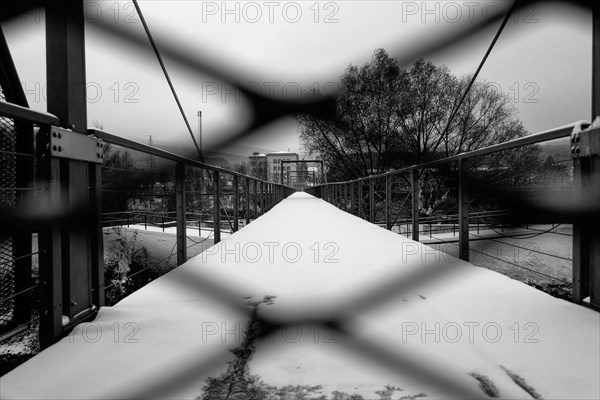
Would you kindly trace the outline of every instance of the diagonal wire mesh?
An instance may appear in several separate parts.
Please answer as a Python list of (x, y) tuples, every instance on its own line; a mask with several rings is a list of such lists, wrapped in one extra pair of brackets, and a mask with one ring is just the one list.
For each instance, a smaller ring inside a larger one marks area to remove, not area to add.
[[(342, 312), (342, 317), (335, 321), (316, 321), (334, 328), (353, 339), (352, 349), (356, 351), (363, 351), (383, 364), (392, 367), (399, 367), (419, 374), (432, 372), (420, 367), (416, 360), (405, 359), (391, 356), (385, 353), (384, 349), (379, 349), (374, 344), (362, 342), (350, 332), (343, 328), (344, 320)], [(257, 115), (255, 121), (250, 127), (239, 132), (235, 132), (221, 142), (232, 142), (264, 124), (283, 114), (293, 111), (307, 111), (320, 114), (315, 108), (306, 105), (290, 104), (281, 104), (273, 110), (269, 110), (275, 102), (244, 91), (254, 105)], [(379, 288), (374, 288), (370, 294), (358, 300), (358, 306), (363, 309), (373, 304), (377, 304), (387, 298), (422, 282), (441, 278), (443, 274), (426, 270), (422, 275), (413, 277), (400, 282), (391, 282), (389, 287)], [(233, 308), (249, 313), (241, 303), (235, 300), (236, 294), (223, 287), (219, 287), (216, 282), (187, 281), (182, 283), (182, 289), (187, 285), (187, 289), (195, 291), (202, 290), (221, 300)], [(465, 38), (496, 22), (502, 15), (490, 19), (464, 32), (429, 44), (422, 49), (422, 53), (430, 53), (446, 45)], [(168, 55), (184, 63), (206, 72), (211, 72), (217, 76), (224, 76), (218, 69), (179, 52), (174, 48), (168, 51)], [(136, 46), (145, 45), (138, 39), (117, 26), (101, 26), (109, 34), (114, 34)], [(186, 380), (186, 371), (172, 371), (164, 376), (165, 381), (174, 382), (181, 382)], [(260, 322), (265, 325), (264, 335), (271, 331), (282, 326), (280, 322), (264, 320)], [(464, 388), (452, 387), (452, 382), (447, 382), (443, 377), (439, 377), (437, 384), (450, 390), (469, 392)], [(152, 383), (135, 394), (137, 398), (150, 393), (161, 383)], [(3, 195), (0, 200), (10, 205), (11, 198), (9, 194), (5, 199)], [(357, 305), (353, 304), (344, 310), (354, 312)], [(205, 366), (212, 360), (205, 360), (200, 363)], [(234, 82), (233, 78), (226, 76), (224, 80)], [(359, 195), (364, 198), (366, 187), (363, 186), (363, 192)], [(412, 56), (409, 52), (404, 58), (409, 60)], [(12, 248), (9, 243), (5, 249)], [(362, 213), (367, 214), (367, 210), (363, 209)], [(3, 172), (2, 179), (6, 178)]]
[[(0, 208), (7, 210), (14, 210), (16, 205), (16, 178), (17, 174), (16, 167), (16, 133), (14, 120), (4, 117), (0, 117), (0, 163), (2, 167), (0, 170)], [(8, 298), (14, 294), (15, 288), (15, 272), (13, 238), (10, 236), (0, 236), (0, 299)], [(14, 299), (8, 299), (0, 303), (0, 330), (5, 326), (9, 326), (13, 319), (14, 303)], [(0, 101), (6, 101), (4, 92), (0, 86)]]

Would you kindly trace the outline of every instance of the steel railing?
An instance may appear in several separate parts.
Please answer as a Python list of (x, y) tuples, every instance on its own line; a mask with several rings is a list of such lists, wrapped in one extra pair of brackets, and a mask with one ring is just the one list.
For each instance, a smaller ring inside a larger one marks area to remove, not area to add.
[[(304, 191), (322, 198), (343, 210), (391, 230), (396, 226), (399, 233), (409, 234), (413, 240), (419, 241), (422, 234), (429, 237), (425, 241), (430, 244), (452, 243), (458, 247), (458, 257), (469, 262), (469, 254), (475, 251), (469, 246), (470, 241), (491, 240), (511, 235), (529, 237), (525, 232), (504, 234), (505, 226), (531, 232), (535, 229), (529, 225), (532, 221), (524, 220), (521, 225), (515, 221), (514, 214), (523, 214), (511, 207), (500, 210), (473, 211), (470, 206), (470, 186), (473, 186), (474, 172), (470, 168), (473, 159), (558, 139), (570, 137), (574, 131), (578, 132), (589, 127), (589, 121), (579, 121), (574, 123), (487, 147), (395, 170), (351, 180), (327, 183)], [(439, 167), (449, 165), (454, 168), (453, 173), (457, 175), (456, 186), (453, 190), (457, 192), (458, 213), (448, 213), (440, 215), (422, 215), (420, 208), (419, 199), (424, 170), (434, 170)], [(408, 194), (395, 218), (392, 210), (394, 203), (392, 197), (393, 178), (402, 177), (403, 182), (407, 182), (404, 192)], [(576, 166), (580, 160), (573, 153), (574, 175), (574, 184), (562, 194), (570, 198), (576, 198), (579, 179)], [(573, 273), (573, 300), (579, 304), (582, 300), (581, 279), (575, 267)], [(548, 231), (552, 232), (558, 226), (554, 222), (569, 221), (559, 210), (553, 213), (551, 209), (547, 216), (548, 220), (543, 222), (551, 225)], [(451, 238), (446, 240), (438, 233), (458, 233), (458, 239)], [(496, 188), (494, 193), (498, 195), (500, 202), (506, 202), (508, 195), (504, 195)], [(572, 258), (557, 254), (554, 257), (571, 261), (579, 255), (574, 254)], [(480, 229), (491, 230), (494, 235), (480, 236)], [(376, 218), (377, 210), (381, 212), (383, 207), (384, 218)], [(403, 212), (411, 217), (398, 219), (398, 215)], [(545, 228), (533, 233), (538, 235), (546, 232)], [(549, 193), (543, 189), (534, 188), (536, 192)], [(531, 208), (533, 204), (523, 204), (524, 209)], [(573, 253), (577, 251), (577, 246), (573, 246)], [(403, 233), (400, 225), (406, 226)], [(514, 201), (509, 201), (508, 205), (514, 205)], [(381, 192), (383, 196), (376, 197)]]
[[(176, 210), (160, 213), (125, 211), (104, 214), (100, 226), (126, 225), (135, 222), (135, 215), (146, 219), (146, 224), (153, 218), (160, 218), (159, 226), (176, 225), (176, 237), (177, 266), (187, 260), (186, 232), (188, 221), (198, 224), (200, 230), (202, 223), (210, 224), (215, 244), (221, 240), (221, 231), (234, 232), (262, 215), (295, 190), (280, 184), (263, 180), (231, 170), (187, 158), (96, 129), (89, 129), (88, 135), (109, 144), (175, 162), (175, 202)], [(48, 171), (43, 162), (53, 158), (50, 147), (41, 145), (40, 137), (48, 134), (54, 126), (59, 125), (59, 119), (51, 114), (36, 111), (6, 102), (0, 101), (0, 117), (23, 122), (31, 127), (31, 138), (38, 141), (36, 153), (28, 156), (37, 160), (38, 168), (26, 183), (20, 183), (24, 187), (10, 189), (36, 191), (35, 198), (18, 205), (15, 210), (2, 209), (2, 235), (17, 232), (27, 232), (27, 239), (30, 244), (33, 236), (41, 250), (9, 260), (11, 263), (27, 261), (30, 267), (32, 257), (39, 258), (39, 276), (33, 277), (41, 283), (31, 284), (32, 276), (15, 275), (24, 282), (15, 282), (12, 290), (0, 299), (0, 304), (10, 304), (12, 309), (20, 309), (21, 305), (29, 308), (20, 314), (36, 317), (1, 327), (0, 336), (3, 340), (27, 329), (33, 324), (37, 324), (40, 316), (48, 314), (48, 296), (55, 296), (56, 289), (52, 287), (54, 280), (48, 277), (47, 267), (53, 254), (52, 248), (55, 244), (47, 239), (47, 232), (52, 229), (53, 222), (78, 216), (79, 210), (65, 208), (56, 202), (56, 188), (49, 183)], [(202, 213), (186, 212), (186, 171), (193, 169), (205, 170), (211, 182), (210, 190), (202, 194), (212, 197), (211, 210)], [(97, 311), (93, 308), (71, 319), (67, 326), (55, 326), (51, 323), (39, 332), (42, 343), (49, 343), (55, 340), (57, 330), (65, 331)], [(101, 198), (91, 204), (98, 209), (91, 213), (102, 215)], [(220, 176), (231, 179), (231, 185), (226, 188), (221, 187)], [(93, 242), (100, 248), (92, 250), (102, 255), (101, 242)], [(231, 206), (224, 206), (223, 200), (227, 195), (230, 199)], [(243, 197), (245, 209), (239, 210)]]

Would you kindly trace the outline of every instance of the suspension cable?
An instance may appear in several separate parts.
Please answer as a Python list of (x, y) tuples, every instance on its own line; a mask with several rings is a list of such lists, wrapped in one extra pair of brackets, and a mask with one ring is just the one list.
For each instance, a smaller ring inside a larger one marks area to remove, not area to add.
[[(137, 0), (133, 0), (133, 3), (139, 16), (147, 36), (163, 72), (180, 112), (195, 147), (199, 155), (200, 161), (204, 163), (204, 158), (201, 150), (194, 136), (193, 131), (187, 118), (175, 89), (157, 46), (150, 31), (142, 12)], [(226, 219), (233, 230), (233, 225), (225, 208), (223, 207)], [(223, 206), (220, 197), (218, 201), (221, 206)], [(209, 179), (212, 183), (212, 177), (209, 173)]]
[(511, 16), (516, 8), (517, 4), (520, 0), (515, 0), (510, 8), (506, 14), (500, 26), (487, 50), (482, 59), (476, 71), (472, 77), (467, 87), (456, 106), (453, 110), (450, 116), (443, 132), (441, 136), (443, 137), (446, 135), (449, 128), (460, 107), (464, 101), (488, 57), (495, 45), (499, 37)]
[(168, 72), (165, 66), (161, 55), (150, 31), (142, 12), (137, 0), (133, 0), (133, 3), (140, 18), (142, 24), (163, 72), (182, 116), (195, 147), (198, 152), (201, 161), (204, 162), (203, 156), (200, 148), (195, 138), (191, 127), (183, 109), (181, 103), (173, 85)]

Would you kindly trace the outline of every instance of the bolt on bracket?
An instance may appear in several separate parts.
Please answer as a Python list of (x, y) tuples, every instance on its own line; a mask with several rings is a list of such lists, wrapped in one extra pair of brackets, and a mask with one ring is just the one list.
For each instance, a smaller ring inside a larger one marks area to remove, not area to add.
[(104, 143), (96, 137), (74, 132), (63, 128), (52, 126), (49, 137), (49, 148), (51, 156), (56, 157), (98, 163), (103, 163), (103, 155)]

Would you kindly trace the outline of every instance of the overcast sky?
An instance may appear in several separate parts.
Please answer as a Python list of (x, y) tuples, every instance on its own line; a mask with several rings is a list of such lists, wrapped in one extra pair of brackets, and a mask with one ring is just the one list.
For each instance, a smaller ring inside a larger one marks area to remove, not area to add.
[[(396, 57), (428, 38), (442, 37), (449, 32), (469, 25), (509, 5), (507, 1), (272, 1), (244, 2), (176, 1), (140, 0), (140, 5), (159, 47), (175, 46), (235, 74), (241, 84), (260, 89), (262, 93), (293, 99), (301, 92), (317, 86), (323, 88), (337, 81), (348, 64), (362, 65), (369, 60), (374, 50), (383, 47)], [(514, 16), (506, 28), (480, 75), (480, 79), (493, 82), (512, 98), (525, 127), (532, 133), (590, 117), (591, 53), (591, 15), (568, 5), (545, 5), (532, 7)], [(180, 143), (192, 146), (188, 133), (150, 46), (143, 50), (106, 38), (97, 21), (124, 24), (134, 32), (144, 33), (132, 3), (102, 0), (86, 2), (86, 40), (89, 125), (98, 120), (106, 131), (144, 142), (152, 135), (155, 143)], [(203, 111), (203, 131), (206, 142), (220, 132), (243, 126), (248, 120), (246, 104), (227, 84), (167, 59), (166, 64), (192, 127), (197, 130), (197, 110)], [(46, 111), (44, 95), (45, 77), (44, 20), (42, 11), (8, 22), (3, 26), (31, 107)], [(472, 39), (427, 58), (447, 65), (456, 76), (474, 72), (496, 30), (496, 26)], [(234, 150), (241, 154), (254, 149), (299, 151), (297, 125), (289, 117), (264, 128), (268, 135), (248, 136)]]

